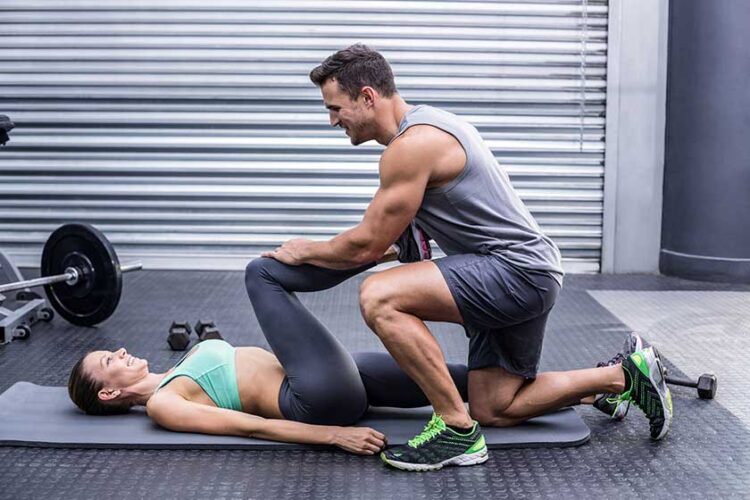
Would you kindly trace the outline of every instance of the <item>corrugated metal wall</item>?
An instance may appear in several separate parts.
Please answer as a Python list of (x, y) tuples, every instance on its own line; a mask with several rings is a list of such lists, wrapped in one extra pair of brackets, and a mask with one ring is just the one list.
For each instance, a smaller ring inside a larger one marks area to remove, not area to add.
[(10, 115), (18, 125), (8, 146), (0, 151), (0, 246), (20, 265), (35, 265), (48, 234), (63, 221), (82, 220), (94, 223), (108, 235), (123, 260), (136, 256), (150, 267), (173, 268), (241, 269), (249, 258), (295, 235), (324, 240), (357, 223), (377, 185), (377, 161), (382, 148), (374, 144), (353, 148), (344, 134), (330, 128), (318, 90), (308, 81), (308, 71), (333, 51), (360, 41), (380, 50), (392, 63), (400, 92), (410, 104), (427, 103), (461, 114), (477, 125), (545, 231), (560, 245), (568, 271), (598, 271), (601, 247), (607, 23), (607, 1), (341, 1), (65, 0), (5, 0), (0, 3), (0, 112)]

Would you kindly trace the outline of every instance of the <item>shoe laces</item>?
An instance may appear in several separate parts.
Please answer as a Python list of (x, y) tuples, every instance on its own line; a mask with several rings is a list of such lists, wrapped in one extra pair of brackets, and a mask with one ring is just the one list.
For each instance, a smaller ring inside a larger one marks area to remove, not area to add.
[(630, 401), (629, 397), (624, 397), (621, 395), (617, 395), (614, 397), (608, 397), (606, 398), (606, 402), (611, 405), (618, 405), (623, 402), (627, 402)]
[(420, 434), (408, 441), (408, 445), (413, 448), (416, 448), (428, 441), (432, 439), (446, 429), (446, 425), (440, 416), (434, 413), (431, 419)]

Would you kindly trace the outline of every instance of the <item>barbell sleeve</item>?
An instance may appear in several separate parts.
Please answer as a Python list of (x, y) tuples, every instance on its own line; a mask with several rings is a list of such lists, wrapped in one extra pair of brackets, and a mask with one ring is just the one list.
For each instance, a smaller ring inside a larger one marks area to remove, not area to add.
[[(9, 283), (0, 285), (0, 293), (13, 291), (64, 282), (75, 280), (79, 277), (76, 270), (62, 274), (49, 276), (33, 279)], [(138, 262), (121, 265), (120, 269), (123, 273), (141, 270), (142, 268), (142, 263)]]
[(130, 263), (122, 265), (120, 267), (121, 272), (123, 273), (141, 270), (143, 266), (141, 262), (133, 262), (135, 263)]

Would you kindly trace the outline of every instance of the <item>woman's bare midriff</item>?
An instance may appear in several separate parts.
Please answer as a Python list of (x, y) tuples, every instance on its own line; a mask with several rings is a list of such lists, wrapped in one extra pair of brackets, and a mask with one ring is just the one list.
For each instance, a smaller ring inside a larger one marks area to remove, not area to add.
[(237, 380), (243, 411), (268, 418), (283, 418), (278, 404), (279, 392), (285, 373), (281, 364), (273, 353), (257, 347), (242, 347), (236, 349), (235, 360)]
[[(255, 347), (238, 347), (235, 352), (235, 365), (237, 381), (243, 412), (268, 418), (283, 418), (278, 403), (279, 390), (285, 374), (281, 365), (276, 357), (271, 353), (263, 349)], [(211, 406), (217, 406), (198, 383), (186, 376), (181, 376), (168, 383), (162, 390), (177, 393), (190, 401)]]

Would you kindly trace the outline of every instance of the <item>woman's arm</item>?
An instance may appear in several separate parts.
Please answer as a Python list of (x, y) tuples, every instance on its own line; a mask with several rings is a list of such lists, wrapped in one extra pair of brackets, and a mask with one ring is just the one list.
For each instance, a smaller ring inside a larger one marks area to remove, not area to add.
[(385, 435), (373, 429), (364, 427), (346, 427), (313, 425), (292, 421), (277, 419), (268, 419), (238, 411), (209, 406), (189, 401), (175, 393), (163, 392), (150, 398), (147, 404), (148, 415), (159, 425), (173, 431), (248, 437), (295, 443), (334, 445), (351, 452), (361, 454), (375, 454), (385, 447)]

